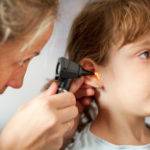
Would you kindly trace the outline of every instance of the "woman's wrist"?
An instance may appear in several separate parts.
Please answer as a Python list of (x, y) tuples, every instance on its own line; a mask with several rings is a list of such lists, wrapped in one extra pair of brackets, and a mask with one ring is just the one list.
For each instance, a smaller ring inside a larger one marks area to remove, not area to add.
[[(0, 136), (0, 150), (14, 150), (14, 146), (16, 144), (12, 144), (14, 143), (12, 139), (11, 141), (11, 138), (4, 133), (1, 133)], [(15, 149), (16, 150), (16, 147)]]

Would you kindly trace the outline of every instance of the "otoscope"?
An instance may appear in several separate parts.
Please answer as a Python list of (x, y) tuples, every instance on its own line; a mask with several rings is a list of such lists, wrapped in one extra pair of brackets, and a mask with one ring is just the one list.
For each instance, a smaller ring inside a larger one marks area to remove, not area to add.
[(63, 57), (60, 57), (58, 60), (58, 62), (56, 67), (56, 71), (55, 80), (58, 80), (60, 82), (59, 87), (57, 93), (60, 93), (64, 91), (65, 90), (67, 90), (68, 91), (70, 87), (73, 80), (74, 79), (78, 78), (82, 76), (94, 75), (94, 72), (86, 70), (80, 65), (70, 60)]

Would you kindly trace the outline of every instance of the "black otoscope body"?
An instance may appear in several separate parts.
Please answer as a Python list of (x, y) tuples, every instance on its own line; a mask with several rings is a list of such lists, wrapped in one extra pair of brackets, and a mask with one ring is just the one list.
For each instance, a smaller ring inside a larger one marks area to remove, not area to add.
[(60, 57), (58, 60), (57, 66), (56, 69), (56, 73), (55, 80), (58, 80), (60, 82), (59, 87), (57, 93), (60, 93), (64, 91), (65, 90), (67, 90), (68, 91), (70, 87), (72, 80), (78, 78), (82, 76), (93, 75), (95, 74), (91, 71), (89, 71), (84, 69), (78, 64), (63, 57)]

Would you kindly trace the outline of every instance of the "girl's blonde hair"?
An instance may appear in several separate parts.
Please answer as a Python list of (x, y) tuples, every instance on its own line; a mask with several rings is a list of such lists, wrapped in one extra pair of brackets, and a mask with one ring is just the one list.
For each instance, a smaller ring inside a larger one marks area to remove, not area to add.
[(39, 31), (37, 30), (42, 30), (42, 25), (46, 24), (42, 22), (47, 22), (47, 24), (56, 16), (57, 12), (58, 0), (0, 0), (0, 42), (5, 42), (9, 40), (17, 38), (17, 37), (27, 33), (30, 32)]
[(82, 59), (86, 57), (90, 58), (98, 64), (105, 64), (108, 59), (112, 45), (118, 45), (119, 42), (121, 46), (133, 42), (142, 36), (150, 31), (150, 0), (96, 0), (96, 1), (88, 3), (83, 10), (75, 20), (73, 24), (69, 38), (67, 50), (67, 54), (68, 54), (70, 59), (76, 62), (78, 62)]

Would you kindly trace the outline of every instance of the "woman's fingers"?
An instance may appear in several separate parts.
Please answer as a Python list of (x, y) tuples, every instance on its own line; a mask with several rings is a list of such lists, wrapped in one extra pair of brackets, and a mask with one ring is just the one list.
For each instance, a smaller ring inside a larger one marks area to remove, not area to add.
[(74, 94), (69, 92), (62, 92), (64, 93), (61, 93), (57, 94), (52, 96), (54, 97), (47, 97), (47, 102), (48, 102), (50, 107), (52, 107), (56, 109), (61, 109), (75, 105), (76, 105), (76, 99)]
[(85, 97), (94, 96), (95, 92), (93, 88), (80, 88), (75, 94), (76, 98), (79, 99), (83, 97)]
[(72, 83), (69, 91), (73, 93), (75, 93), (79, 90), (77, 89), (81, 89), (79, 88), (83, 85), (84, 81), (84, 78), (82, 77), (80, 78), (79, 78), (73, 81)]
[(75, 121), (73, 120), (66, 122), (63, 124), (62, 125), (62, 130), (64, 137), (70, 136), (67, 134), (70, 134), (70, 132), (72, 132), (73, 127), (74, 129)]
[(58, 83), (57, 82), (53, 82), (46, 92), (49, 96), (56, 94), (58, 87)]
[(85, 107), (91, 106), (89, 105), (92, 103), (93, 99), (93, 97), (84, 97), (81, 102), (81, 104)]
[(75, 106), (70, 106), (72, 107), (68, 107), (64, 109), (59, 110), (58, 113), (59, 120), (61, 123), (65, 123), (70, 121), (74, 119), (78, 116), (78, 108)]
[(82, 113), (83, 112), (85, 108), (89, 107), (91, 103), (93, 100), (93, 98), (91, 97), (85, 97), (81, 99), (78, 99), (77, 102), (77, 106), (79, 110), (79, 113)]
[(95, 95), (95, 90), (91, 87), (87, 85), (84, 84), (84, 78), (82, 78), (75, 80), (72, 84), (71, 89), (70, 87), (70, 91), (75, 93), (75, 96), (77, 100), (77, 106), (79, 110), (80, 113), (82, 113), (85, 108), (86, 107), (90, 106), (91, 103), (93, 99), (92, 97)]

